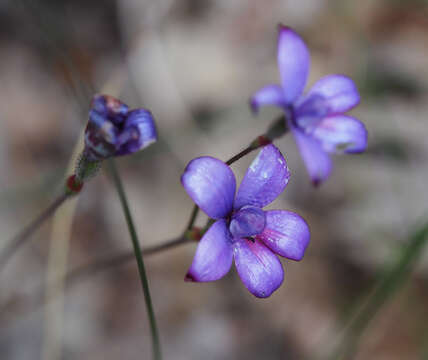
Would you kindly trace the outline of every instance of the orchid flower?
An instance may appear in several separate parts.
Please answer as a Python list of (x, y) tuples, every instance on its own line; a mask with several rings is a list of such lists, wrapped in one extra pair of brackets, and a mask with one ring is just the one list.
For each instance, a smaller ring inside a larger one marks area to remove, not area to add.
[(186, 168), (181, 178), (184, 188), (196, 204), (210, 217), (215, 220), (214, 224), (210, 227), (199, 242), (194, 258), (186, 277), (187, 281), (202, 282), (219, 280), (229, 271), (234, 260), (239, 276), (249, 291), (254, 295), (261, 298), (269, 297), (283, 282), (284, 272), (281, 264), (276, 254), (297, 261), (302, 259), (310, 238), (309, 228), (304, 219), (294, 212), (283, 210), (261, 210), (267, 205), (277, 198), (287, 185), (289, 177), (289, 171), (284, 157), (274, 145), (267, 145), (260, 152), (248, 169), (235, 197), (236, 183), (235, 177), (230, 167), (223, 162), (212, 157), (202, 157), (192, 160)]
[(293, 134), (301, 155), (314, 185), (319, 184), (328, 178), (332, 169), (332, 163), (329, 154), (338, 152), (351, 153), (363, 152), (367, 146), (367, 132), (365, 126), (357, 119), (343, 114), (359, 103), (360, 97), (357, 89), (352, 79), (343, 75), (329, 75), (318, 80), (306, 94), (302, 94), (307, 81), (310, 64), (310, 57), (308, 48), (300, 36), (290, 28), (280, 25), (278, 40), (278, 64), (280, 75), (281, 85), (267, 85), (254, 94), (250, 101), (253, 112), (257, 112), (261, 106), (270, 105), (278, 106), (285, 111), (287, 124)]

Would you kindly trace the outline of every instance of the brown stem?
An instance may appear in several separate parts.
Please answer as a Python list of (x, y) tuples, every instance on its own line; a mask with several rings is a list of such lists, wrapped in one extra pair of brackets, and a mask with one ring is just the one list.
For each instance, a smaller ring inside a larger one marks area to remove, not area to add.
[(258, 148), (251, 145), (250, 145), (239, 153), (228, 160), (226, 162), (227, 165), (230, 165), (237, 161), (254, 150), (255, 150)]
[(187, 231), (191, 230), (194, 225), (195, 221), (199, 211), (199, 207), (196, 205), (194, 205), (188, 224), (185, 231)]
[[(90, 274), (95, 274), (102, 271), (112, 267), (120, 266), (125, 264), (134, 258), (134, 251), (125, 251), (120, 254), (116, 254), (104, 259), (103, 259), (78, 267), (70, 272), (66, 277), (67, 286), (72, 286), (77, 280)], [(184, 237), (181, 237), (168, 241), (160, 245), (155, 245), (151, 247), (148, 247), (142, 250), (142, 255), (146, 256), (151, 255), (176, 246), (190, 241), (190, 239)]]
[(31, 235), (35, 231), (48, 219), (54, 214), (58, 207), (60, 207), (64, 202), (71, 194), (63, 193), (38, 217), (7, 243), (5, 247), (1, 250), (0, 257), (0, 271), (4, 268), (7, 263), (17, 250), (29, 240)]
[[(88, 275), (93, 275), (108, 269), (124, 265), (130, 262), (135, 256), (133, 251), (124, 251), (124, 252), (107, 257), (88, 264), (83, 265), (76, 268), (66, 275), (65, 282), (68, 289), (80, 280)], [(26, 297), (15, 297), (2, 306), (0, 310), (0, 320), (4, 314), (12, 312), (21, 311), (25, 314), (36, 310), (41, 306), (55, 298), (55, 294), (47, 300), (45, 296), (44, 289), (39, 289), (34, 296)], [(183, 236), (158, 245), (148, 247), (142, 250), (142, 255), (147, 256), (166, 250), (191, 241), (191, 238)]]

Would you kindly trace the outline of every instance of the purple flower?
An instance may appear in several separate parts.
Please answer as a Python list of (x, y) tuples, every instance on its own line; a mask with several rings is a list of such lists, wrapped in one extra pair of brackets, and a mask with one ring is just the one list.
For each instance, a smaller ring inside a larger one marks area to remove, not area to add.
[(364, 151), (367, 146), (367, 132), (365, 127), (359, 120), (342, 114), (359, 104), (360, 99), (358, 91), (352, 79), (343, 75), (328, 75), (316, 82), (307, 94), (303, 94), (309, 71), (310, 59), (309, 51), (301, 37), (290, 28), (280, 25), (278, 40), (278, 64), (281, 80), (281, 85), (269, 85), (256, 92), (251, 99), (251, 106), (254, 112), (257, 112), (260, 106), (269, 105), (279, 106), (285, 111), (288, 125), (294, 135), (296, 142), (313, 183), (317, 186), (328, 177), (332, 168), (332, 163), (328, 153), (338, 152), (355, 153)]
[(129, 110), (127, 105), (123, 103), (119, 100), (109, 95), (95, 95), (92, 102), (91, 109), (89, 113), (89, 121), (85, 133), (85, 145), (84, 154), (89, 161), (99, 161), (109, 157), (125, 155), (133, 153), (146, 147), (157, 140), (157, 134), (153, 116), (148, 110), (142, 109)]
[(198, 282), (214, 281), (223, 277), (229, 270), (234, 259), (239, 276), (252, 295), (263, 298), (270, 296), (283, 282), (283, 268), (276, 254), (297, 261), (302, 259), (310, 237), (308, 225), (300, 216), (292, 212), (283, 210), (273, 210), (265, 211), (261, 209), (272, 202), (286, 187), (289, 177), (289, 171), (284, 157), (274, 145), (267, 145), (260, 152), (248, 169), (235, 197), (236, 183), (235, 177), (229, 166), (217, 159), (210, 157), (196, 158), (189, 163), (181, 179), (184, 188), (197, 205), (210, 217), (216, 220), (203, 236), (198, 245), (194, 259), (186, 276), (186, 280)]

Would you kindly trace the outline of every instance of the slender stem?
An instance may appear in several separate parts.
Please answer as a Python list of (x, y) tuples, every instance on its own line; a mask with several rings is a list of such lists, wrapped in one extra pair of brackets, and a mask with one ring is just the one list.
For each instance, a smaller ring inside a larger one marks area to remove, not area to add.
[(5, 247), (1, 250), (0, 257), (0, 271), (2, 270), (17, 250), (29, 240), (31, 235), (48, 219), (54, 214), (58, 207), (60, 207), (64, 202), (70, 195), (65, 193), (63, 193), (55, 199), (53, 203), (38, 217), (7, 243)]
[(162, 358), (161, 353), (159, 337), (155, 317), (151, 298), (150, 294), (148, 281), (142, 256), (141, 250), (136, 231), (126, 196), (120, 176), (112, 158), (109, 162), (109, 166), (122, 206), (132, 241), (135, 256), (137, 263), (147, 310), (152, 335), (153, 357), (155, 360), (159, 360)]
[(249, 146), (228, 160), (226, 162), (227, 165), (230, 165), (237, 161), (251, 152), (259, 148), (259, 146), (257, 147), (250, 145)]
[[(75, 283), (75, 281), (87, 275), (98, 273), (113, 267), (121, 266), (129, 262), (134, 256), (134, 252), (125, 251), (120, 254), (116, 254), (104, 259), (103, 259), (78, 267), (70, 272), (66, 277), (66, 281), (69, 286)], [(144, 249), (140, 252), (145, 256), (150, 255), (172, 248), (190, 241), (190, 239), (185, 237), (181, 237), (171, 240), (160, 245), (156, 245)]]
[[(66, 276), (64, 281), (68, 289), (87, 276), (96, 274), (110, 269), (128, 264), (135, 256), (133, 251), (123, 251), (123, 252), (106, 257), (87, 264), (82, 265), (70, 271)], [(57, 291), (52, 292), (53, 296), (46, 298), (44, 293), (44, 289), (42, 288), (36, 291), (34, 296), (29, 297), (25, 296), (21, 296), (13, 297), (0, 307), (0, 321), (3, 315), (13, 313), (23, 316), (36, 310), (41, 306), (53, 300), (57, 296)], [(193, 241), (190, 237), (183, 236), (165, 242), (159, 245), (151, 246), (141, 250), (142, 255), (147, 256), (155, 254), (171, 248)], [(54, 282), (53, 288), (58, 288), (57, 284), (62, 283), (61, 278)], [(9, 309), (11, 304), (14, 309)]]
[(199, 211), (199, 207), (196, 205), (194, 205), (190, 218), (188, 222), (188, 224), (185, 231), (187, 231), (191, 229), (193, 227), (197, 217)]

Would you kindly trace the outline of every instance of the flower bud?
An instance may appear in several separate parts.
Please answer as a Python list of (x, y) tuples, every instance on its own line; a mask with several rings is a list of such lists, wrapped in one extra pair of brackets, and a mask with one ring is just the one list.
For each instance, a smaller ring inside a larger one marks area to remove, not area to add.
[(136, 109), (129, 111), (128, 106), (112, 96), (106, 95), (95, 95), (92, 102), (91, 109), (89, 113), (89, 121), (85, 133), (85, 147), (83, 155), (88, 161), (93, 162), (102, 160), (110, 157), (131, 154), (146, 147), (157, 140), (157, 134), (153, 116), (151, 115), (150, 111), (143, 109)]

